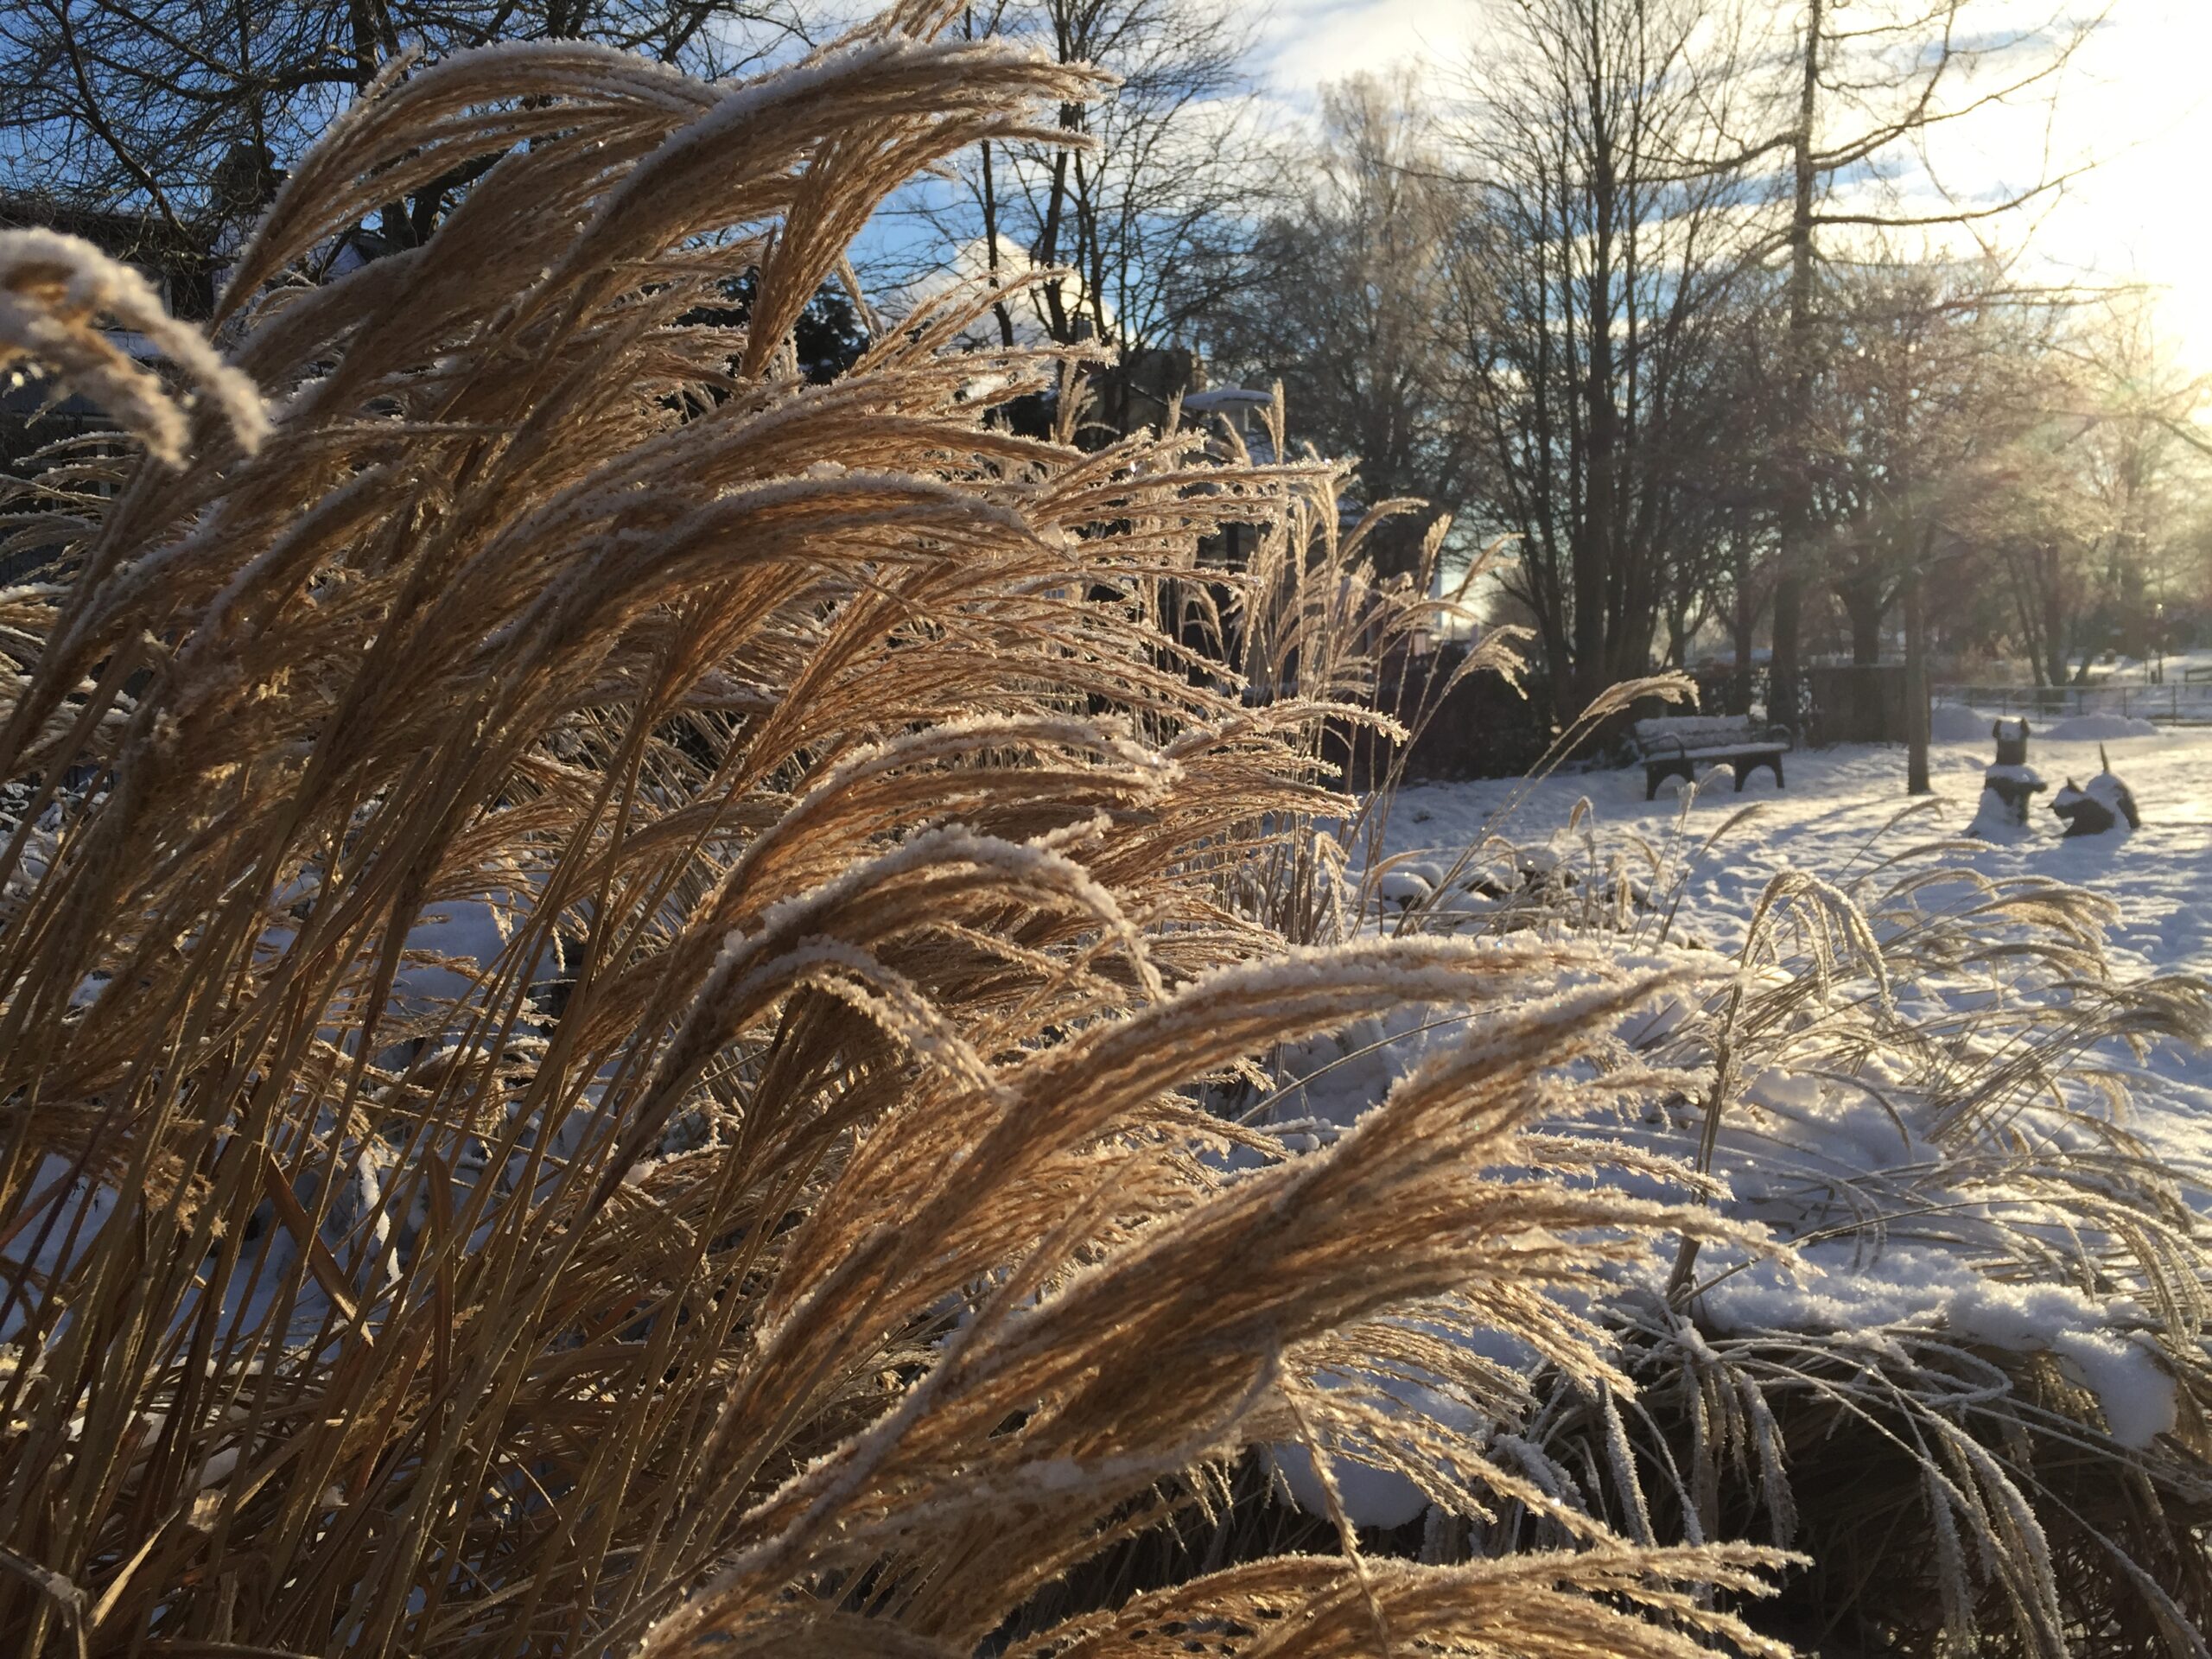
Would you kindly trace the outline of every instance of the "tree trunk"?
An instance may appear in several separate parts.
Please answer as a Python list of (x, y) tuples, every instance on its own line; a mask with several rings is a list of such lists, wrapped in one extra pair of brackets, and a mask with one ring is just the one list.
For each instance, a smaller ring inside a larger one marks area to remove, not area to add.
[[(986, 262), (989, 284), (995, 291), (1000, 288), (998, 218), (990, 143), (987, 140), (981, 144), (982, 187)], [(1002, 346), (1010, 349), (1015, 345), (1015, 330), (1007, 304), (1002, 298), (995, 300), (993, 309), (997, 321)]]
[(1908, 747), (1908, 793), (1916, 796), (1930, 794), (1929, 759), (1929, 685), (1926, 658), (1925, 621), (1921, 560), (1916, 555), (1910, 561), (1904, 579), (1904, 613), (1905, 640), (1904, 713)]
[(1814, 191), (1815, 181), (1813, 146), (1824, 0), (1808, 0), (1798, 119), (1793, 143), (1795, 173), (1788, 298), (1789, 406), (1784, 424), (1783, 493), (1779, 517), (1779, 567), (1774, 598), (1773, 647), (1769, 718), (1796, 727), (1797, 721), (1797, 690), (1802, 674), (1800, 625), (1812, 513), (1811, 396), (1813, 367)]
[[(1618, 416), (1613, 399), (1612, 280), (1613, 183), (1611, 169), (1601, 150), (1592, 188), (1594, 224), (1586, 324), (1588, 363), (1583, 396), (1586, 417), (1587, 482), (1582, 523), (1574, 550), (1574, 637), (1577, 683), (1573, 693), (1577, 714), (1606, 688), (1614, 652), (1607, 626), (1606, 599), (1614, 575)], [(1603, 116), (1594, 106), (1591, 112), (1593, 126)], [(1603, 135), (1593, 135), (1593, 142), (1603, 145)]]
[(2065, 659), (2067, 641), (2059, 552), (2055, 544), (2038, 550), (2037, 556), (2042, 568), (2043, 633), (2045, 683), (2054, 687), (2063, 685), (2068, 677)]
[(1734, 600), (1732, 626), (1735, 670), (1732, 677), (1730, 714), (1748, 714), (1751, 703), (1753, 633), (1756, 618), (1751, 590), (1751, 543), (1743, 509), (1739, 505), (1732, 515), (1731, 537), (1732, 577)]
[(1872, 665), (1881, 660), (1881, 627), (1888, 607), (1879, 572), (1863, 572), (1837, 583), (1834, 590), (1845, 607), (1851, 631), (1853, 664)]

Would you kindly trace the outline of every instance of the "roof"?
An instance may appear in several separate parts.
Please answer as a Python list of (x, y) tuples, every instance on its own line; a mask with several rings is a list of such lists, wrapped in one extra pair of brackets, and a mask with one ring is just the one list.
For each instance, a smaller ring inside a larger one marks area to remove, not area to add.
[(155, 215), (87, 208), (30, 192), (0, 191), (0, 230), (43, 228), (79, 237), (115, 258), (135, 266), (154, 283), (172, 314), (183, 318), (205, 318), (213, 312), (214, 255), (212, 241), (187, 228), (181, 230)]

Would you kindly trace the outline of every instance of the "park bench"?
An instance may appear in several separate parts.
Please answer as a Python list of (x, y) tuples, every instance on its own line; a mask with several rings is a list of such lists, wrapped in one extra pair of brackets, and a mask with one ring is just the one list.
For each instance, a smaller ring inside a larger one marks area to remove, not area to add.
[(1772, 772), (1778, 789), (1783, 785), (1782, 758), (1792, 747), (1785, 728), (1763, 726), (1745, 715), (1658, 717), (1637, 721), (1630, 730), (1635, 759), (1645, 767), (1648, 801), (1655, 798), (1659, 784), (1671, 775), (1694, 781), (1700, 766), (1726, 762), (1734, 771), (1736, 792), (1741, 792), (1748, 772), (1763, 765)]

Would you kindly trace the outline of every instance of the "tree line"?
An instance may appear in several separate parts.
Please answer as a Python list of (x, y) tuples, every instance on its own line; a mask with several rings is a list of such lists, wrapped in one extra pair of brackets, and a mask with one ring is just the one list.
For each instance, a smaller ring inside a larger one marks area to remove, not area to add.
[[(1452, 519), (1456, 549), (1503, 544), (1491, 614), (1529, 627), (1549, 696), (1561, 715), (1650, 666), (1732, 658), (1746, 697), (1753, 658), (1770, 649), (1775, 712), (1787, 715), (1810, 657), (2012, 659), (2040, 683), (2075, 678), (2104, 651), (2141, 656), (2212, 637), (2212, 549), (2197, 385), (2172, 365), (2141, 296), (2051, 284), (2020, 233), (2022, 213), (2070, 182), (2054, 162), (1963, 198), (1934, 189), (1934, 156), (1952, 136), (2062, 98), (2069, 62), (2100, 17), (1964, 0), (1491, 0), (1470, 60), (1450, 70), (1351, 79), (1324, 91), (1311, 120), (1287, 119), (1255, 82), (1253, 12), (1223, 0), (985, 0), (952, 16), (957, 34), (1020, 37), (1057, 60), (1099, 63), (1122, 79), (1114, 99), (1062, 106), (1043, 130), (1001, 132), (901, 203), (873, 244), (885, 272), (953, 271), (1005, 285), (977, 344), (1046, 341), (1096, 349), (1123, 366), (1186, 352), (1216, 380), (1287, 386), (1294, 438), (1356, 461), (1367, 499), (1417, 496)], [(0, 135), (12, 172), (62, 199), (200, 231), (248, 214), (344, 96), (458, 48), (500, 39), (597, 38), (711, 74), (803, 47), (831, 23), (783, 0), (296, 0), (241, 8), (197, 0), (23, 0), (0, 26)], [(472, 181), (423, 181), (385, 207), (375, 227), (392, 246), (421, 241)], [(855, 312), (835, 292), (823, 298), (825, 365), (857, 348)], [(1379, 551), (1409, 563), (1429, 524), (1409, 519)]]
[[(1308, 129), (1274, 132), (1240, 77), (1239, 11), (1199, 0), (1010, 0), (965, 14), (970, 29), (1023, 33), (1053, 54), (1096, 59), (1128, 76), (1120, 104), (1061, 112), (1088, 152), (1037, 139), (988, 146), (917, 208), (917, 257), (1014, 279), (1038, 265), (1070, 268), (999, 308), (998, 334), (1101, 346), (1125, 362), (1171, 346), (1193, 349), (1217, 378), (1286, 385), (1294, 435), (1357, 462), (1367, 498), (1420, 497), (1452, 518), (1460, 549), (1505, 543), (1494, 613), (1527, 626), (1560, 713), (1655, 665), (1771, 654), (1777, 714), (1795, 708), (1812, 657), (2009, 661), (2042, 683), (2081, 677), (2094, 657), (2212, 641), (2212, 530), (2195, 416), (2204, 390), (2172, 365), (2145, 294), (2052, 282), (2026, 232), (2034, 210), (2076, 182), (2063, 158), (1948, 194), (1936, 162), (1955, 137), (2053, 106), (2101, 12), (1948, 0), (1494, 0), (1471, 60), (1453, 72), (1354, 79), (1325, 90)], [(1409, 562), (1427, 525), (1413, 519), (1382, 550)]]

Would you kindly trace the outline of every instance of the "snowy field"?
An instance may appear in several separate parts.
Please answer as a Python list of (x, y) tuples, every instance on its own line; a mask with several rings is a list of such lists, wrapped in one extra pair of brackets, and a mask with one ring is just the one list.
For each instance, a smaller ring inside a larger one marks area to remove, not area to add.
[(2170, 681), (2184, 682), (2190, 670), (2202, 674), (2212, 672), (2212, 650), (2199, 648), (2168, 653), (2150, 660), (2120, 656), (2110, 662), (2094, 663), (2088, 668), (2086, 683), (2092, 685), (2164, 683)]
[[(1586, 826), (1603, 846), (1632, 835), (1690, 864), (1677, 931), (1726, 950), (1738, 945), (1760, 894), (1775, 874), (1793, 868), (1844, 882), (1877, 861), (1925, 847), (1928, 862), (1969, 866), (1993, 878), (2034, 874), (2094, 890), (2120, 907), (2107, 944), (2115, 976), (2126, 979), (2157, 971), (2212, 975), (2212, 729), (2179, 728), (2106, 741), (2112, 767), (2133, 789), (2145, 820), (2135, 833), (2065, 840), (2046, 803), (2069, 778), (2086, 782), (2100, 767), (2098, 742), (2034, 736), (2028, 760), (2046, 781), (2028, 837), (2009, 844), (1964, 841), (1993, 751), (1986, 721), (1942, 709), (1939, 729), (1979, 731), (1977, 741), (1938, 742), (1930, 755), (1935, 798), (1906, 817), (1904, 748), (1859, 745), (1791, 753), (1785, 760), (1788, 786), (1778, 791), (1766, 771), (1754, 771), (1738, 796), (1726, 769), (1709, 778), (1686, 810), (1671, 781), (1648, 804), (1641, 766), (1560, 774), (1532, 784), (1515, 779), (1407, 787), (1385, 827), (1384, 850), (1420, 868), (1449, 861), (1486, 835), (1580, 856)], [(2199, 1179), (2212, 1186), (2212, 1062), (2168, 1046), (2152, 1058), (2132, 1126)], [(1746, 805), (1756, 810), (1707, 848), (1704, 842)], [(1589, 823), (1567, 834), (1568, 823), (1586, 799)], [(2115, 729), (2117, 721), (2075, 722), (2079, 730)]]
[[(1404, 789), (1381, 829), (1366, 925), (1522, 939), (1524, 929), (1610, 940), (1617, 963), (1648, 969), (1738, 953), (1770, 881), (1790, 872), (1821, 877), (1874, 913), (1874, 937), (1897, 944), (1941, 933), (1953, 943), (1891, 987), (1911, 1043), (1854, 1048), (1851, 1021), (1867, 987), (1823, 991), (1738, 1047), (1707, 1163), (1722, 1215), (1764, 1235), (1759, 1249), (1708, 1246), (1682, 1286), (1698, 1309), (1694, 1342), (1669, 1308), (1681, 1262), (1670, 1239), (1607, 1275), (1595, 1297), (1611, 1329), (1773, 1378), (1803, 1363), (1889, 1376), (1940, 1420), (1977, 1389), (2008, 1389), (1989, 1357), (2044, 1355), (2095, 1404), (2101, 1432), (2133, 1452), (2156, 1446), (2179, 1421), (2176, 1370), (2196, 1352), (2193, 1332), (2160, 1346), (2153, 1285), (2198, 1280), (2202, 1234), (2183, 1222), (2163, 1234), (2171, 1249), (2136, 1255), (2130, 1229), (2158, 1215), (2212, 1217), (2212, 1068), (2197, 1052), (2163, 1040), (2139, 1061), (2114, 1037), (2092, 1042), (2070, 1084), (1979, 1095), (1960, 1076), (1993, 1077), (2100, 1002), (2069, 967), (2022, 976), (2004, 904), (1969, 880), (1930, 880), (1904, 904), (1875, 901), (1917, 875), (1968, 869), (2015, 897), (2037, 878), (2101, 894), (2114, 907), (2105, 957), (2113, 981), (2212, 973), (2212, 730), (2160, 732), (2107, 716), (2057, 725), (2031, 739), (2029, 762), (2047, 784), (2028, 828), (1999, 842), (1968, 838), (1993, 752), (1987, 716), (1942, 709), (1930, 798), (1907, 798), (1902, 747), (1850, 747), (1789, 754), (1783, 790), (1762, 769), (1737, 793), (1725, 767), (1686, 793), (1672, 780), (1648, 804), (1642, 766)], [(1487, 1014), (1411, 1007), (1280, 1052), (1270, 1108), (1285, 1126), (1327, 1138), (1372, 1110), (1430, 1054), (1481, 1033)], [(1644, 1160), (1690, 1160), (1705, 1120), (1696, 1082), (1682, 1096), (1610, 1112), (1579, 1103), (1548, 1126), (1592, 1152), (1588, 1179), (1632, 1195), (1676, 1198), (1686, 1189)], [(2069, 779), (2086, 785), (2101, 769), (2098, 738), (2144, 815), (2138, 830), (2067, 840), (2048, 804)], [(1709, 1064), (1716, 1027), (1673, 999), (1630, 1017), (1616, 1034), (1643, 1059), (1694, 1067)], [(1401, 1526), (1421, 1511), (1422, 1494), (1380, 1455), (1333, 1465), (1350, 1514), (1367, 1525)], [(1379, 1375), (1346, 1382), (1376, 1390), (1379, 1409), (1443, 1410), (1426, 1392)], [(1303, 1507), (1325, 1511), (1310, 1457), (1285, 1446), (1278, 1464)], [(1769, 957), (1741, 985), (1777, 992), (1796, 982)], [(1472, 1331), (1458, 1338), (1509, 1368), (1529, 1363)], [(2089, 1075), (2125, 1084), (2124, 1104), (2081, 1084)], [(1792, 1037), (1833, 1018), (1840, 1041)]]

